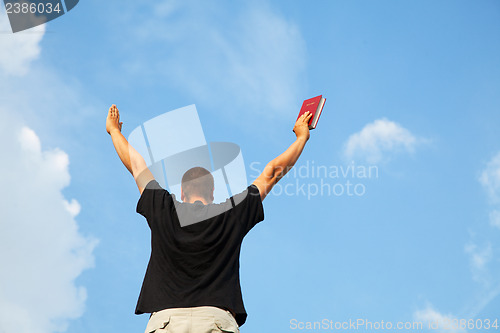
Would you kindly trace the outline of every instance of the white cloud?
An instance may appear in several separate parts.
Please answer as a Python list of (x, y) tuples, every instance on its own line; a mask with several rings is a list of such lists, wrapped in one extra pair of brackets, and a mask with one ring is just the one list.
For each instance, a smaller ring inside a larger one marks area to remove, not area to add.
[[(44, 35), (45, 27), (41, 26), (17, 34), (5, 33), (0, 37), (0, 89), (2, 93), (0, 104), (0, 149), (2, 156), (0, 167), (0, 186), (3, 190), (0, 196), (0, 262), (2, 266), (0, 277), (0, 332), (32, 332), (49, 333), (65, 330), (69, 320), (79, 317), (83, 314), (87, 290), (74, 282), (84, 270), (93, 266), (93, 251), (96, 241), (80, 233), (75, 218), (82, 208), (75, 198), (65, 198), (62, 192), (70, 183), (69, 156), (60, 149), (42, 149), (42, 143), (35, 131), (23, 125), (23, 117), (39, 128), (63, 127), (70, 117), (74, 123), (75, 113), (60, 113), (62, 108), (83, 109), (74, 107), (80, 100), (71, 85), (64, 82), (51, 70), (32, 65), (41, 53), (40, 43)], [(6, 32), (11, 30), (4, 12), (0, 10), (0, 30)]]
[(479, 178), (480, 182), (488, 193), (489, 199), (492, 203), (500, 203), (500, 151), (487, 163), (486, 167), (481, 174)]
[(68, 169), (69, 159), (66, 153), (58, 149), (43, 150), (40, 140), (34, 131), (21, 125), (13, 115), (0, 107), (0, 151), (2, 151), (2, 162), (0, 166), (0, 186), (4, 193), (1, 197), (0, 222), (0, 261), (2, 265), (2, 274), (0, 274), (0, 332), (35, 332), (46, 333), (65, 330), (69, 319), (77, 318), (83, 314), (86, 295), (85, 289), (75, 284), (75, 279), (86, 269), (93, 266), (93, 249), (97, 242), (81, 235), (75, 218), (81, 207), (75, 199), (68, 201), (61, 191), (70, 184), (70, 175)]
[(21, 147), (26, 150), (35, 153), (35, 154), (40, 152), (41, 150), (41, 144), (40, 140), (34, 131), (24, 126), (21, 130), (20, 135), (20, 139)]
[(454, 325), (452, 325), (453, 321), (459, 319), (451, 314), (443, 314), (436, 310), (429, 304), (425, 309), (415, 311), (413, 315), (414, 320), (419, 321), (423, 323), (423, 328), (425, 329), (432, 328), (428, 331), (437, 332), (446, 332), (451, 333), (468, 332), (464, 329), (455, 329)]
[(11, 30), (7, 15), (4, 10), (0, 10), (0, 31), (5, 32), (0, 37), (0, 74), (3, 74), (19, 76), (25, 75), (28, 71), (31, 62), (38, 58), (41, 51), (40, 44), (45, 32), (45, 25), (41, 25), (33, 28), (28, 31), (16, 33), (16, 34), (6, 32), (12, 31)]
[(352, 134), (344, 145), (344, 155), (348, 160), (355, 159), (363, 159), (370, 163), (378, 163), (385, 160), (394, 152), (403, 151), (411, 153), (414, 151), (415, 147), (421, 140), (414, 136), (409, 130), (394, 122), (383, 118), (368, 124), (359, 132)]
[(65, 208), (73, 217), (77, 216), (80, 212), (81, 211), (81, 207), (79, 203), (74, 199), (73, 199), (69, 202), (65, 200), (64, 203)]
[(226, 8), (213, 2), (163, 1), (151, 6), (150, 12), (133, 32), (138, 42), (157, 49), (159, 42), (168, 50), (152, 62), (147, 63), (137, 59), (129, 59), (126, 66), (133, 73), (146, 74), (150, 77), (162, 72), (162, 79), (166, 80), (183, 92), (189, 92), (199, 100), (227, 111), (236, 112), (243, 107), (245, 111), (276, 117), (276, 112), (290, 112), (290, 108), (297, 109), (305, 96), (300, 97), (304, 82), (306, 49), (304, 41), (297, 26), (274, 11), (263, 2), (249, 2), (239, 8)]

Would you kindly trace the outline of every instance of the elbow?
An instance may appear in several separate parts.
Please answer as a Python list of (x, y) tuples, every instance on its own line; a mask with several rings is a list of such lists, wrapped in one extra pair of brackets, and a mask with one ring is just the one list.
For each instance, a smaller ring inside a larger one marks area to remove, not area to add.
[(266, 167), (265, 173), (266, 177), (266, 183), (272, 186), (276, 184), (281, 178), (283, 174), (283, 168), (271, 161)]
[(147, 166), (144, 164), (146, 163), (140, 163), (135, 162), (131, 163), (131, 170), (130, 170), (135, 180), (136, 179), (147, 169)]

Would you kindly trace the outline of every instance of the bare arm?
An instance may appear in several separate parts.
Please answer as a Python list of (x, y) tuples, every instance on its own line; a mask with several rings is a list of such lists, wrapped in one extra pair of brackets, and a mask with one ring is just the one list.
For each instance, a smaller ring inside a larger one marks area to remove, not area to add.
[(275, 184), (292, 168), (303, 151), (304, 147), (310, 136), (308, 124), (312, 114), (306, 111), (295, 123), (294, 130), (297, 139), (289, 146), (287, 150), (267, 164), (264, 170), (258, 178), (253, 183), (259, 190), (262, 201), (272, 189)]
[(129, 172), (132, 174), (135, 180), (141, 194), (146, 186), (154, 177), (148, 168), (143, 158), (128, 142), (121, 132), (122, 123), (120, 121), (120, 116), (116, 105), (112, 105), (109, 110), (106, 122), (106, 130), (111, 136), (112, 141), (116, 151), (120, 159)]

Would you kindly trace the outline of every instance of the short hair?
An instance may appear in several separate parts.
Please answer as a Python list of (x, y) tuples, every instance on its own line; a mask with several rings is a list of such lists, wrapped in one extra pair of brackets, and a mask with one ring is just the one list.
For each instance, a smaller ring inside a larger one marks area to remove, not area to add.
[(209, 201), (213, 201), (214, 179), (211, 173), (206, 169), (202, 167), (193, 167), (184, 173), (181, 182), (181, 186), (183, 191), (186, 198), (190, 198), (192, 196), (199, 196)]

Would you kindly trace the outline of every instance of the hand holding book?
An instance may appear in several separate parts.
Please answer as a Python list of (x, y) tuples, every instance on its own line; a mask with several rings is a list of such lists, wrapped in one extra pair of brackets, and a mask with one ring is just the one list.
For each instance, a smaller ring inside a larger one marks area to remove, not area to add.
[(307, 111), (307, 112), (303, 113), (297, 120), (294, 126), (293, 130), (297, 137), (297, 139), (302, 139), (303, 137), (306, 141), (308, 140), (310, 136), (308, 124), (309, 124), (311, 118), (312, 118), (313, 114)]
[(300, 110), (297, 120), (306, 112), (311, 112), (312, 116), (309, 121), (308, 125), (310, 130), (316, 128), (320, 116), (325, 103), (327, 100), (320, 95), (315, 97), (308, 99), (304, 101)]

